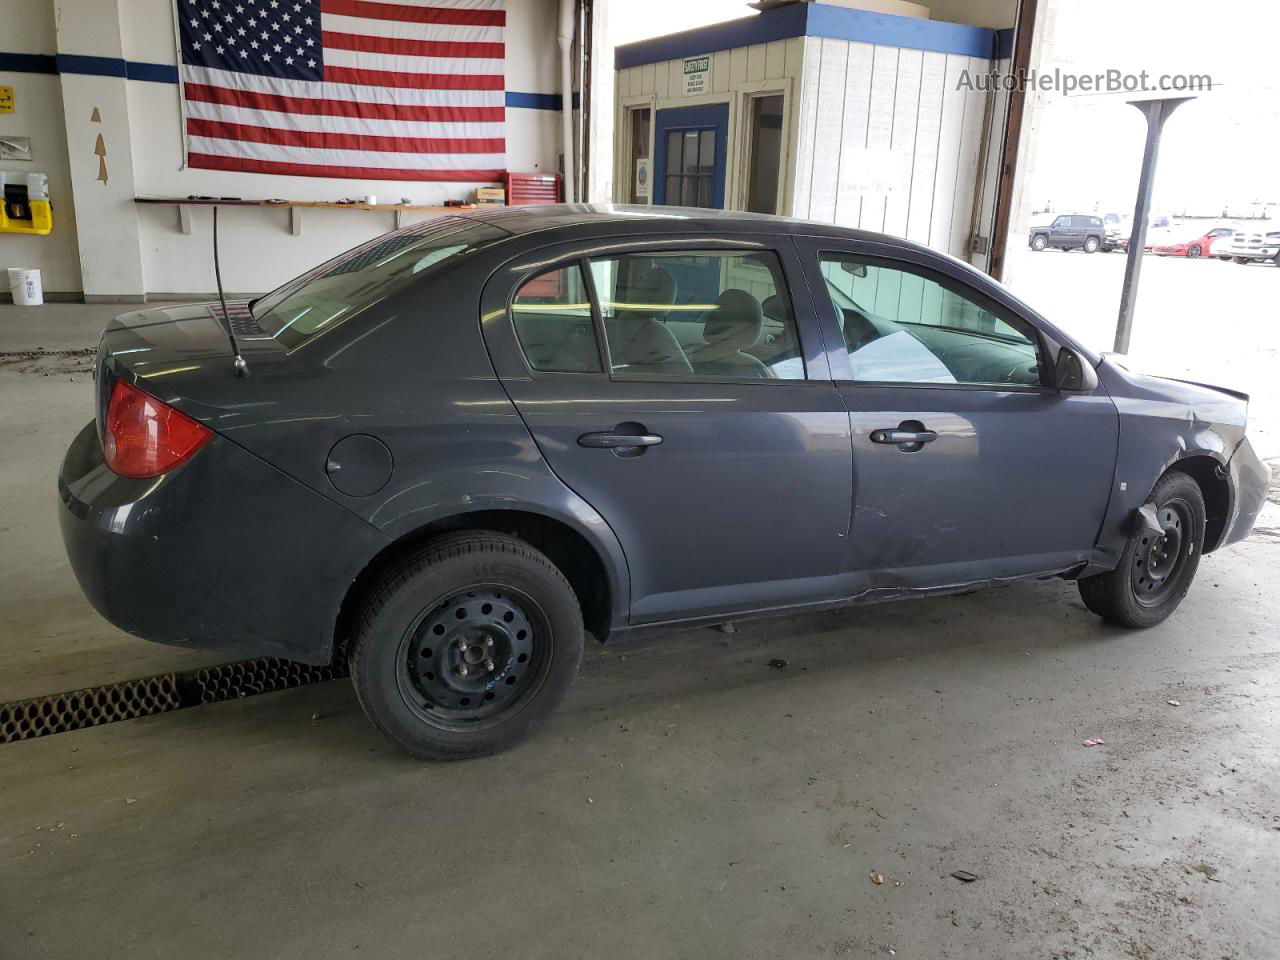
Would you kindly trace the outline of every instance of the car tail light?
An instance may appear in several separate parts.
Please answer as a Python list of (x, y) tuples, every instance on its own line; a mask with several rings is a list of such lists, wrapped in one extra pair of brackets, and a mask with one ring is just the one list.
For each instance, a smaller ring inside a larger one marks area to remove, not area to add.
[(211, 430), (135, 386), (117, 379), (112, 391), (106, 416), (103, 446), (106, 464), (115, 473), (125, 477), (140, 478), (154, 477), (173, 469), (197, 452), (214, 434)]

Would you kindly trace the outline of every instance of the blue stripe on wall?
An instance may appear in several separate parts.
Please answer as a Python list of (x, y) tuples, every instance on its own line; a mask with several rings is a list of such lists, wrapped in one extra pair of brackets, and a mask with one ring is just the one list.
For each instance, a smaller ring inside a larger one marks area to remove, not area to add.
[[(176, 84), (179, 78), (177, 67), (173, 65), (134, 61), (115, 58), (68, 54), (44, 55), (0, 52), (0, 71), (31, 73), (85, 75), (117, 77), (141, 81)], [(548, 94), (508, 91), (505, 95), (505, 106), (513, 108), (560, 110), (562, 99), (559, 94)], [(575, 92), (574, 103), (576, 109), (579, 98)]]
[(974, 26), (875, 13), (819, 3), (800, 3), (765, 10), (754, 16), (616, 47), (615, 70), (800, 36), (815, 36), (992, 59), (998, 49), (996, 31)]
[(178, 80), (178, 69), (175, 65), (127, 61), (126, 66), (126, 75), (128, 79), (153, 82), (176, 84)]
[(53, 74), (57, 73), (56, 57), (49, 55), (10, 53), (0, 52), (0, 70), (15, 72)]
[(875, 13), (815, 3), (805, 5), (808, 9), (808, 35), (990, 59), (995, 51), (995, 32), (989, 29), (968, 25)]
[(126, 74), (126, 61), (118, 58), (64, 54), (59, 53), (56, 57), (58, 73), (116, 77), (124, 78)]
[(562, 97), (558, 94), (525, 93), (512, 91), (507, 91), (505, 95), (505, 106), (513, 108), (542, 109), (559, 111), (561, 109)]

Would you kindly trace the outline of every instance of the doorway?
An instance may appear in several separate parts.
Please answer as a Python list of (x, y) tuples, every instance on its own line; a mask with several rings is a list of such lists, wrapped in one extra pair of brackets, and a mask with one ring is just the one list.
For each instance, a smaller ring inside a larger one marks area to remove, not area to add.
[(655, 160), (654, 195), (656, 203), (720, 209), (724, 207), (728, 103), (657, 110), (655, 127)]

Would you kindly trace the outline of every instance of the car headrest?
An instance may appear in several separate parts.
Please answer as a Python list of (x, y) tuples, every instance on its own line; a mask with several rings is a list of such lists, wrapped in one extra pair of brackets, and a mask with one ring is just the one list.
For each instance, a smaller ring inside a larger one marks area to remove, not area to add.
[(759, 341), (763, 328), (763, 314), (761, 305), (751, 294), (739, 289), (730, 289), (721, 293), (717, 299), (716, 306), (704, 324), (703, 338), (718, 356), (740, 351), (755, 345)]
[(636, 312), (659, 319), (666, 315), (666, 311), (654, 307), (668, 307), (676, 302), (677, 288), (674, 280), (666, 270), (658, 267), (649, 267), (633, 277), (622, 298), (625, 303), (643, 305)]
[(780, 296), (774, 294), (765, 298), (762, 304), (762, 311), (765, 317), (772, 320), (784, 323), (787, 321), (787, 312), (785, 303)]

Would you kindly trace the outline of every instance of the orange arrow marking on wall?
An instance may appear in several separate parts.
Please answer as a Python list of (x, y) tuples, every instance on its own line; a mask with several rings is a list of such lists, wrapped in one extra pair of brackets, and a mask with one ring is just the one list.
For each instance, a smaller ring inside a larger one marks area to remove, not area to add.
[(108, 182), (108, 174), (105, 161), (106, 151), (104, 140), (102, 135), (98, 134), (95, 145), (94, 152), (99, 159), (99, 171), (97, 179), (105, 184)]

